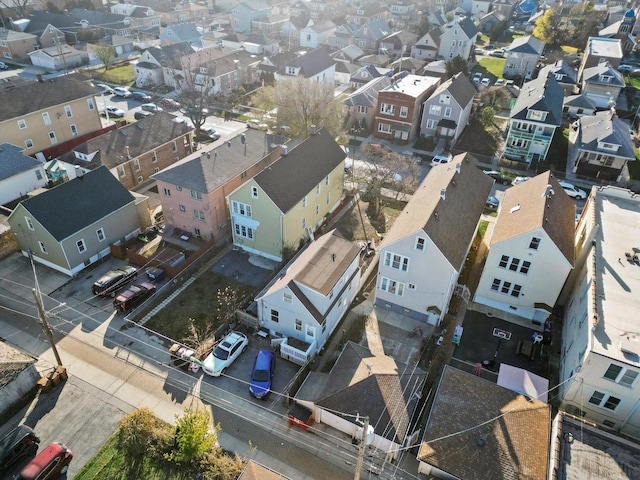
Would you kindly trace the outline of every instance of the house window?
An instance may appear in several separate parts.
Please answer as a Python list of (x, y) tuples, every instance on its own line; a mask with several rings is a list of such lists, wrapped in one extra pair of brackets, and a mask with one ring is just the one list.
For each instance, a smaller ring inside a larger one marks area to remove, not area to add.
[(303, 198), (302, 203), (303, 208), (306, 208), (307, 206), (307, 197), (306, 194)]
[(628, 387), (632, 387), (635, 381), (638, 376), (638, 372), (633, 370), (627, 369), (615, 364), (611, 364), (607, 370), (604, 375), (604, 378), (608, 379), (620, 384)]
[(321, 329), (322, 333), (325, 333), (326, 331), (326, 319), (322, 321)]
[(522, 286), (518, 285), (514, 285), (511, 292), (511, 296), (518, 298), (520, 296), (521, 292)]
[(506, 281), (501, 281), (500, 279), (494, 278), (491, 286), (491, 290), (502, 293), (506, 295), (510, 295), (517, 298), (521, 295), (522, 287), (523, 286)]
[(143, 182), (144, 180), (143, 176), (139, 176), (136, 178), (136, 182), (139, 184)]
[(29, 217), (25, 217), (25, 221), (28, 228), (33, 231), (34, 230), (35, 230), (34, 226), (30, 218)]
[(51, 121), (50, 116), (48, 112), (42, 113), (42, 115), (44, 125), (51, 125)]
[(384, 265), (391, 268), (402, 271), (407, 271), (408, 269), (409, 258), (401, 255), (395, 254), (391, 252), (385, 252), (385, 258)]
[(257, 199), (258, 197), (258, 188), (256, 186), (252, 186), (251, 189), (251, 197)]
[(27, 126), (26, 121), (21, 119), (22, 120), (18, 120), (17, 124), (18, 124), (19, 129), (26, 129)]
[(101, 242), (105, 240), (106, 238), (103, 227), (101, 228), (96, 231), (97, 238), (99, 242)]
[(380, 109), (380, 113), (388, 115), (394, 115), (395, 111), (395, 105), (391, 104), (382, 103)]
[(510, 290), (511, 284), (512, 286), (511, 282), (504, 281), (502, 285), (501, 292), (502, 293), (508, 294)]
[(199, 220), (204, 221), (205, 217), (204, 212), (200, 210), (194, 209), (193, 210), (193, 214), (194, 218)]
[(72, 136), (78, 136), (78, 132), (77, 128), (75, 124), (71, 124), (70, 127), (70, 131), (71, 129)]
[(232, 201), (232, 209), (233, 213), (251, 218), (252, 216), (251, 206), (250, 205), (235, 201)]
[(138, 160), (137, 158), (133, 160), (134, 170), (139, 171), (141, 167), (140, 166), (139, 158)]
[(88, 110), (89, 109), (91, 111), (95, 110), (95, 107), (93, 99), (87, 99)]
[(447, 105), (450, 103), (451, 96), (448, 94), (441, 94), (439, 98), (439, 103)]
[(302, 219), (302, 228), (304, 231), (307, 227), (307, 224), (306, 217)]
[(608, 409), (612, 411), (616, 409), (619, 404), (621, 400), (617, 398), (598, 391), (594, 391), (589, 401), (591, 404)]
[(404, 287), (404, 283), (398, 282), (394, 280), (385, 277), (381, 277), (380, 288), (383, 291), (399, 296), (403, 296)]
[(152, 158), (152, 163), (156, 163), (157, 161), (157, 156), (155, 150), (153, 153), (152, 151), (152, 155), (151, 160)]
[(163, 187), (163, 192), (164, 196), (169, 197), (171, 197), (171, 193), (170, 189), (165, 187), (164, 189)]
[(254, 231), (252, 228), (244, 226), (244, 225), (235, 224), (234, 226), (235, 232), (237, 236), (253, 240), (254, 236)]
[(528, 110), (527, 113), (526, 118), (531, 120), (540, 121), (544, 121), (546, 120), (547, 112), (540, 111), (534, 110)]
[(173, 142), (172, 145), (172, 151), (175, 152), (177, 151), (177, 146), (176, 142)]
[(85, 243), (83, 239), (76, 241), (76, 245), (79, 253), (81, 254), (85, 252), (86, 251), (86, 247)]
[(34, 144), (32, 140), (33, 139), (28, 139), (26, 140), (25, 141), (25, 145), (27, 149), (32, 148), (33, 148)]
[(198, 200), (201, 200), (202, 198), (202, 196), (200, 192), (193, 190), (191, 190), (190, 193), (191, 198)]
[(310, 326), (307, 326), (306, 331), (306, 335), (310, 337), (315, 337), (315, 328)]
[(283, 295), (283, 300), (287, 303), (292, 303), (292, 295), (289, 293), (285, 292)]
[(286, 74), (289, 75), (295, 75), (296, 73), (295, 67), (288, 66), (287, 68), (286, 66)]
[(531, 240), (529, 247), (529, 248), (534, 250), (538, 250), (540, 243), (541, 239), (538, 237), (533, 237)]
[(425, 249), (425, 239), (423, 238), (418, 237), (416, 240), (415, 250), (424, 251)]
[(38, 181), (42, 180), (43, 178), (43, 176), (41, 170), (39, 170), (39, 169), (35, 171), (36, 177)]
[(509, 260), (509, 256), (502, 255), (499, 263), (499, 267), (504, 268), (506, 268), (507, 265)]
[(520, 273), (527, 274), (528, 274), (529, 269), (531, 264), (532, 263), (528, 261), (524, 261), (523, 260), (522, 265), (520, 268)]
[(52, 144), (57, 144), (57, 139), (56, 135), (54, 131), (52, 131), (48, 133), (51, 143)]
[(67, 118), (71, 118), (73, 116), (71, 108), (69, 105), (68, 105), (64, 107), (65, 115), (66, 113)]
[(450, 107), (446, 107), (444, 112), (444, 116), (446, 117), (450, 117), (452, 112), (452, 109)]
[(415, 291), (416, 289), (416, 285), (412, 283), (408, 283), (407, 285), (407, 289), (411, 291)]
[(362, 114), (366, 114), (368, 111), (368, 107), (360, 105), (359, 107), (358, 105), (358, 113)]
[(512, 258), (511, 263), (509, 266), (509, 270), (513, 271), (517, 271), (520, 263), (520, 259), (514, 258)]
[(326, 204), (328, 205), (330, 204), (330, 200), (331, 194), (329, 191), (327, 194), (326, 200)]
[(328, 174), (325, 178), (325, 185), (328, 186), (330, 182), (330, 177)]
[(406, 118), (408, 117), (409, 109), (407, 106), (403, 106), (400, 108), (400, 112), (399, 116), (402, 118)]
[(182, 187), (180, 186), (175, 186), (176, 191), (182, 191)]
[(42, 253), (44, 254), (48, 254), (46, 247), (43, 242), (39, 241), (38, 242), (39, 246)]
[(316, 191), (316, 193), (318, 196), (321, 190), (321, 184), (319, 184), (321, 183), (317, 184)]
[(279, 313), (277, 310), (271, 309), (271, 321), (277, 323), (279, 322)]
[(431, 130), (436, 128), (436, 120), (432, 119), (428, 119), (427, 121), (426, 128)]
[(379, 123), (378, 126), (378, 131), (382, 133), (387, 133), (387, 134), (391, 133), (391, 125), (383, 123)]
[(441, 107), (438, 105), (430, 105), (429, 112), (430, 115), (433, 115), (440, 116), (442, 112), (442, 107)]
[(245, 179), (247, 176), (247, 172), (245, 171), (244, 170), (241, 174), (241, 179)]
[(186, 207), (183, 205), (179, 205), (179, 208), (180, 212), (184, 212), (186, 211)]
[(295, 319), (295, 330), (298, 331), (302, 331), (302, 321), (298, 319)]

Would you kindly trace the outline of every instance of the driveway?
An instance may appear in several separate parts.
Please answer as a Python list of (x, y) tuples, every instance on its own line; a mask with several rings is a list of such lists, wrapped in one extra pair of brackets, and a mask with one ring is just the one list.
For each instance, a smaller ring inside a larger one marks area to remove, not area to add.
[(230, 251), (212, 267), (212, 272), (221, 274), (240, 282), (255, 286), (263, 286), (267, 280), (278, 266), (277, 262), (262, 257), (251, 255), (239, 250), (234, 251)]

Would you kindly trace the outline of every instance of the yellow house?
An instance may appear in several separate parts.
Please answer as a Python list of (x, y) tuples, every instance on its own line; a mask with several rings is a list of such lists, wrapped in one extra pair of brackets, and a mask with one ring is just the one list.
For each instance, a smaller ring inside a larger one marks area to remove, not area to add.
[(326, 130), (322, 129), (309, 137), (293, 149), (283, 148), (281, 157), (269, 167), (232, 192), (227, 197), (232, 223), (233, 244), (242, 250), (278, 261), (282, 260), (284, 250), (288, 248), (296, 250), (303, 239), (313, 238), (314, 233), (330, 216), (339, 205), (343, 197), (345, 153)]
[(65, 142), (102, 129), (101, 121), (94, 96), (100, 94), (101, 90), (91, 84), (78, 74), (74, 74), (25, 84), (9, 89), (3, 89), (0, 94), (0, 143), (9, 142), (24, 149), (23, 153), (29, 155), (53, 149)]

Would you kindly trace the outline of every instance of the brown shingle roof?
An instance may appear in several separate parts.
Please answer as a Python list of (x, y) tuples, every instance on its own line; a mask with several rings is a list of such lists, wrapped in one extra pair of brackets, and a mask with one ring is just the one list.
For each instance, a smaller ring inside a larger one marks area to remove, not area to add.
[[(506, 190), (491, 240), (491, 245), (525, 234), (542, 227), (572, 266), (574, 265), (575, 206), (573, 202), (550, 172), (548, 171)], [(546, 195), (547, 185), (551, 185), (554, 195)]]
[(533, 400), (474, 375), (446, 366), (438, 388), (425, 430), (425, 434), (417, 458), (460, 479), (471, 480), (500, 479), (505, 480), (546, 480), (549, 448), (550, 422), (550, 406), (537, 400)]
[[(476, 160), (466, 153), (455, 156), (451, 163), (433, 167), (393, 225), (382, 243), (387, 245), (419, 230), (423, 229), (455, 269), (460, 272), (483, 208), (492, 186), (493, 180), (476, 167)], [(440, 198), (442, 189), (445, 190), (445, 201)], [(460, 164), (460, 174), (455, 168)]]

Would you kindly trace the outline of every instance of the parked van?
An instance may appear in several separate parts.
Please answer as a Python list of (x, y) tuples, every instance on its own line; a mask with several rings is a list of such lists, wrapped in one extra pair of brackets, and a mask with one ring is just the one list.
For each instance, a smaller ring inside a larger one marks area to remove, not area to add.
[(47, 480), (54, 479), (67, 471), (69, 464), (73, 457), (73, 453), (64, 444), (57, 442), (50, 444), (41, 452), (26, 466), (22, 470), (16, 480)]

